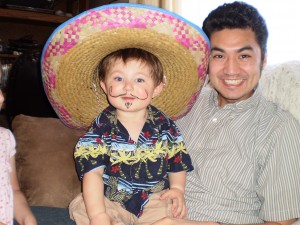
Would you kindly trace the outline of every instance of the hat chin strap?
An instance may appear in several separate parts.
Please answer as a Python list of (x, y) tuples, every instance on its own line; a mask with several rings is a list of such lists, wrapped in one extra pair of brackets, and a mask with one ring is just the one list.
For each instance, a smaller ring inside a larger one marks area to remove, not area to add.
[(99, 108), (100, 110), (101, 108), (101, 103), (99, 93), (97, 87), (95, 83), (92, 83), (92, 86), (94, 90), (96, 97)]

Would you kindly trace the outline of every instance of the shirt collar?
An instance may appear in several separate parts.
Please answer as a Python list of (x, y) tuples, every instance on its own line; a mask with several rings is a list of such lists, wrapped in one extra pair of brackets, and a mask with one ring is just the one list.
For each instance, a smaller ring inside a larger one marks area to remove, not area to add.
[[(252, 96), (249, 98), (238, 102), (227, 104), (222, 108), (232, 110), (242, 111), (247, 110), (247, 109), (256, 107), (260, 101), (260, 100), (262, 96), (262, 92), (258, 85), (258, 87), (255, 90)], [(211, 107), (219, 108), (218, 103), (218, 94), (216, 90), (214, 89), (213, 88), (210, 97), (209, 103)]]
[[(161, 125), (168, 122), (170, 120), (169, 119), (165, 114), (160, 111), (155, 107), (151, 105), (150, 104), (147, 108), (147, 117), (145, 125), (147, 126), (154, 127)], [(103, 112), (105, 116), (103, 119), (106, 121), (101, 121), (112, 126), (116, 126), (118, 122), (116, 111), (116, 108), (111, 105), (109, 105)]]

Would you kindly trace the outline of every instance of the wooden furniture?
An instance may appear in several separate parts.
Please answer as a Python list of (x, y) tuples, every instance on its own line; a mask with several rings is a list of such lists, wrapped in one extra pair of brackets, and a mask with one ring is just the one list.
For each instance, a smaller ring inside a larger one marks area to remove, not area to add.
[[(38, 43), (43, 44), (47, 39), (54, 29), (60, 24), (70, 18), (68, 17), (51, 14), (32, 11), (28, 11), (16, 9), (0, 8), (0, 36), (1, 40), (7, 43), (9, 39), (17, 39), (24, 36), (29, 35), (33, 37), (33, 39), (38, 41)], [(65, 12), (71, 13), (73, 16), (87, 9), (88, 5), (86, 4), (87, 0), (79, 0), (75, 2), (79, 5), (74, 6), (74, 0), (66, 0), (62, 2), (65, 4), (57, 5), (55, 10), (59, 9)]]
[[(23, 37), (28, 36), (32, 38), (32, 40), (37, 41), (38, 45), (42, 47), (55, 28), (70, 18), (66, 16), (61, 16), (53, 14), (40, 12), (36, 11), (33, 8), (31, 11), (25, 10), (11, 8), (0, 8), (0, 39), (1, 43), (5, 46), (9, 46), (9, 40), (17, 40)], [(73, 15), (74, 16), (85, 10), (89, 8), (89, 0), (58, 0), (54, 7), (54, 11), (59, 10)], [(0, 65), (6, 64), (10, 66), (15, 60), (18, 56), (10, 52), (4, 51), (0, 52)], [(0, 66), (0, 70), (2, 69)], [(0, 73), (1, 76), (1, 70)]]
[[(30, 36), (42, 47), (55, 28), (68, 19), (70, 17), (54, 15), (56, 14), (43, 13), (32, 10), (32, 11), (8, 8), (0, 8), (0, 41), (3, 46), (8, 46), (10, 40), (17, 40), (25, 36)], [(89, 0), (59, 0), (55, 6), (54, 10), (61, 10), (65, 12), (70, 13), (74, 16), (83, 11), (89, 8)], [(12, 65), (18, 57), (18, 55), (13, 54), (10, 52), (5, 51), (0, 53), (0, 84), (5, 88), (9, 74), (10, 69)], [(7, 120), (5, 114), (5, 104), (0, 113), (0, 125), (7, 127), (8, 125)]]
[[(65, 21), (69, 19), (69, 17), (52, 14), (38, 12), (4, 8), (0, 8), (0, 40), (1, 40), (7, 43), (9, 39), (17, 39), (28, 35), (32, 36), (34, 40), (37, 40), (39, 44), (43, 45), (46, 41), (55, 28)], [(130, 1), (118, 0), (58, 0), (54, 7), (54, 11), (58, 10), (62, 10), (64, 12), (70, 13), (74, 16), (90, 8), (106, 4), (121, 2), (128, 2)], [(0, 60), (2, 57), (0, 54)]]
[[(38, 45), (42, 47), (45, 43), (55, 28), (70, 18), (71, 17), (57, 15), (43, 12), (39, 12), (36, 10), (26, 10), (16, 9), (11, 7), (7, 8), (0, 8), (0, 40), (5, 46), (9, 46), (9, 40), (17, 40), (23, 37), (28, 36), (32, 38), (32, 40), (37, 41)], [(114, 2), (129, 2), (125, 1), (99, 0), (57, 0), (54, 6), (54, 12), (60, 10), (73, 16), (74, 16), (90, 8)], [(0, 50), (0, 80), (1, 78), (1, 64), (6, 64), (10, 66), (15, 61), (18, 56), (13, 54), (10, 52), (4, 52)]]

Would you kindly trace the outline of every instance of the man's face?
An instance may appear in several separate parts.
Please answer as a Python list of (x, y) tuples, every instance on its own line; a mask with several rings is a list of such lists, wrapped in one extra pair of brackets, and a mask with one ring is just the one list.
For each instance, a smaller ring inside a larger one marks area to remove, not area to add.
[(209, 65), (209, 77), (212, 85), (218, 93), (219, 106), (222, 107), (227, 104), (237, 102), (249, 98), (253, 93), (255, 88), (259, 81), (262, 68), (265, 63), (261, 59), (261, 49), (256, 41), (254, 32), (250, 29), (225, 29), (213, 33), (210, 38), (211, 44), (211, 55)]

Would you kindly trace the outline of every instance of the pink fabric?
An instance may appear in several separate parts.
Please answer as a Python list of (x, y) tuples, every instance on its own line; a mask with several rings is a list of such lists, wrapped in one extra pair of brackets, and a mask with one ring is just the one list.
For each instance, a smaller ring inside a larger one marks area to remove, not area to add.
[(13, 195), (12, 188), (10, 180), (11, 167), (10, 162), (11, 157), (15, 154), (16, 150), (15, 149), (15, 140), (11, 132), (7, 129), (1, 127), (0, 130), (0, 222), (1, 222), (7, 225), (13, 225)]

